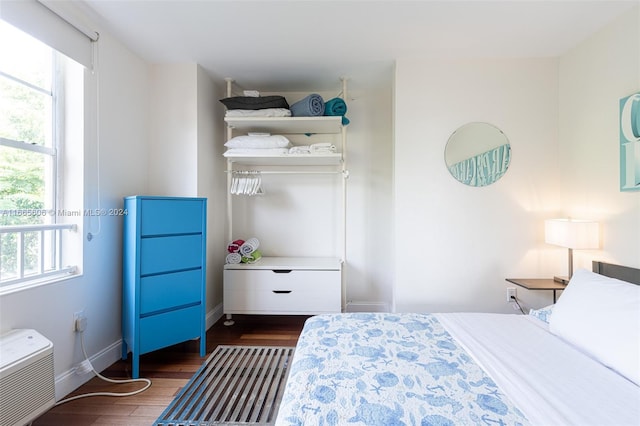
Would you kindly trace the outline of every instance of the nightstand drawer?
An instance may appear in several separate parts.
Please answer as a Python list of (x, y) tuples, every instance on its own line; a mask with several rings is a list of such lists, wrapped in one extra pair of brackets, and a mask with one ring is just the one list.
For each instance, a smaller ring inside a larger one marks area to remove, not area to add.
[(202, 235), (186, 235), (182, 236), (162, 237), (145, 238), (141, 239), (140, 265), (141, 275), (145, 275), (166, 272), (197, 268), (202, 266), (201, 262), (203, 249), (202, 240)]
[(202, 297), (202, 269), (149, 276), (141, 278), (140, 283), (140, 313), (144, 314), (169, 308), (176, 306), (186, 305), (200, 301)]
[(341, 311), (341, 271), (294, 270), (287, 272), (275, 272), (271, 270), (224, 270), (224, 312), (229, 313), (314, 314)]
[(141, 353), (145, 353), (179, 342), (185, 341), (194, 338), (200, 337), (202, 313), (201, 305), (198, 305), (161, 314), (140, 318), (140, 349)]
[(179, 234), (203, 232), (203, 202), (198, 200), (177, 200), (155, 199), (141, 199), (141, 236), (156, 235)]

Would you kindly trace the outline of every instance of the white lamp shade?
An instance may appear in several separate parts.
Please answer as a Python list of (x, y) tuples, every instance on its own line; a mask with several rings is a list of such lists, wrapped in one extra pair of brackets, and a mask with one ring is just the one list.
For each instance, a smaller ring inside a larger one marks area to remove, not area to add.
[(595, 249), (599, 248), (599, 225), (597, 222), (585, 220), (559, 219), (551, 219), (545, 221), (545, 241), (546, 243), (572, 249)]

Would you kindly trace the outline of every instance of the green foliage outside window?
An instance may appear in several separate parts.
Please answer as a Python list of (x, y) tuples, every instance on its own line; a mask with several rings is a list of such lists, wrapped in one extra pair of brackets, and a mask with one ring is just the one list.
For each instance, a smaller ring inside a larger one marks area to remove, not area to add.
[[(45, 146), (51, 146), (52, 123), (52, 96), (50, 92), (52, 50), (33, 39), (24, 41), (20, 58), (12, 57), (16, 52), (16, 40), (26, 36), (0, 22), (0, 32), (3, 36), (0, 40), (0, 70), (4, 75), (0, 75), (0, 137), (9, 140), (21, 143)], [(29, 212), (39, 212), (55, 207), (46, 198), (53, 199), (47, 192), (47, 179), (51, 185), (54, 178), (52, 171), (53, 156), (46, 154), (0, 144), (0, 226), (7, 226), (41, 224), (50, 222), (51, 216), (39, 213), (29, 214)], [(18, 268), (18, 234), (14, 233), (0, 234), (0, 277), (4, 280), (16, 276)], [(24, 233), (23, 263), (26, 275), (30, 271), (37, 271), (40, 260), (41, 243), (39, 232)], [(17, 77), (18, 81), (7, 76)], [(35, 50), (28, 50), (31, 45)]]

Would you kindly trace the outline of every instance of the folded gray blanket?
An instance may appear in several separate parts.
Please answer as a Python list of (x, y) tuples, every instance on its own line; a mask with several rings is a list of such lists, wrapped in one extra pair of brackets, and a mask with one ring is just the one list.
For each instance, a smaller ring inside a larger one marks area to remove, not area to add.
[(224, 98), (219, 101), (225, 105), (227, 109), (232, 110), (236, 109), (255, 110), (271, 108), (284, 108), (288, 110), (289, 106), (284, 96), (274, 95), (272, 96), (250, 97), (239, 96)]
[(323, 100), (321, 96), (317, 94), (311, 94), (297, 102), (291, 105), (290, 109), (292, 116), (323, 116), (325, 109), (325, 105)]

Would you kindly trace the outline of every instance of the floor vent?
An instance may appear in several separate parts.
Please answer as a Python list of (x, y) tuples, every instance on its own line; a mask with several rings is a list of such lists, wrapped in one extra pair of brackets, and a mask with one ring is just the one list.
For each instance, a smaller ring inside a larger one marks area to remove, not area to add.
[(273, 425), (286, 380), (294, 348), (290, 347), (224, 346), (218, 346), (205, 363), (178, 395), (156, 422), (155, 426), (267, 425)]

